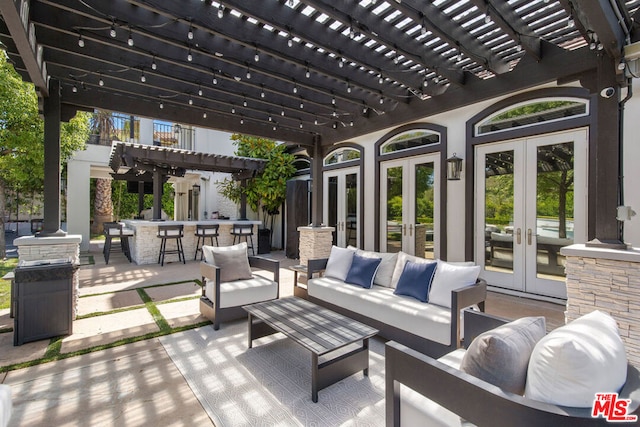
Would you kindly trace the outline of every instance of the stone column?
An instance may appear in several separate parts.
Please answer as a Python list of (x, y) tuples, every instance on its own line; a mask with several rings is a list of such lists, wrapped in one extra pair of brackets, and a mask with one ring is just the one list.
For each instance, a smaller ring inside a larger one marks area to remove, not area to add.
[[(64, 236), (38, 237), (30, 236), (25, 236), (15, 239), (14, 244), (18, 247), (19, 262), (24, 261), (32, 261), (62, 259), (71, 259), (71, 262), (76, 266), (80, 264), (80, 244), (82, 240), (82, 236), (69, 234)], [(79, 275), (77, 269), (73, 277), (73, 319), (75, 320), (77, 312), (79, 281)]]
[(607, 249), (575, 244), (561, 249), (560, 253), (566, 257), (566, 271), (567, 301), (566, 322), (571, 321), (594, 310), (599, 310), (610, 314), (617, 322), (626, 350), (629, 362), (635, 366), (640, 368), (640, 249), (635, 248), (628, 250)]
[(324, 258), (328, 258), (329, 257), (333, 241), (333, 237), (332, 233), (335, 231), (335, 227), (324, 227), (302, 226), (297, 229), (300, 234), (299, 252), (300, 254), (300, 264), (307, 265), (309, 259)]

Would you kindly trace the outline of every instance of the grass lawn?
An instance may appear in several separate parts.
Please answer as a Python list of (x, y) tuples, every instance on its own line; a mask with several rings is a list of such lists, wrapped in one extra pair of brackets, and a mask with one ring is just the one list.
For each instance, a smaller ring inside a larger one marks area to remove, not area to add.
[[(11, 280), (0, 280), (0, 309), (5, 309), (10, 307)], [(7, 273), (15, 269), (18, 263), (18, 259), (16, 258), (9, 259), (0, 261), (0, 277), (4, 276)]]

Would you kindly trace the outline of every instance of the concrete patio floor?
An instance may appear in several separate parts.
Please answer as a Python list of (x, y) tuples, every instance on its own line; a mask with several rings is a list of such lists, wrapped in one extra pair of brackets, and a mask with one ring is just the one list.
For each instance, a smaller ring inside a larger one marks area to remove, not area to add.
[[(182, 376), (172, 362), (157, 338), (151, 338), (0, 374), (0, 382), (12, 387), (14, 412), (9, 426), (90, 425), (213, 425), (211, 421)], [(105, 265), (101, 250), (101, 243), (92, 242), (91, 249), (85, 256), (93, 256), (95, 264), (81, 266), (78, 313), (79, 319), (74, 321), (73, 334), (63, 338), (59, 350), (61, 354), (117, 342), (122, 339), (160, 331), (158, 325), (146, 307), (141, 295), (146, 295), (171, 328), (198, 324), (206, 320), (199, 313), (198, 298), (200, 294), (198, 261), (189, 260), (185, 265), (173, 261), (162, 267), (156, 264), (140, 266), (128, 263), (122, 254), (112, 254), (109, 265)], [(564, 306), (494, 293), (490, 293), (486, 305), (487, 312), (509, 318), (531, 315), (545, 315), (549, 329), (564, 324)], [(13, 333), (0, 333), (0, 367), (44, 357), (49, 347), (50, 339), (13, 346)], [(293, 272), (286, 268), (298, 261), (286, 259), (282, 251), (266, 255), (281, 261), (281, 296), (293, 295)], [(0, 311), (0, 328), (14, 326), (7, 310)]]

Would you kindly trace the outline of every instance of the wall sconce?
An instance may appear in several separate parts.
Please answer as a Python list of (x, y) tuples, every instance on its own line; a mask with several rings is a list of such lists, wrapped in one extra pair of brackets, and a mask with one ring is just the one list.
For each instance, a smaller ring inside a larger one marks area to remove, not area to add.
[(196, 197), (198, 197), (200, 193), (200, 189), (201, 189), (200, 185), (196, 184), (195, 183), (192, 187), (193, 196)]
[(460, 180), (462, 169), (462, 165), (463, 159), (457, 157), (456, 153), (453, 153), (453, 156), (447, 159), (447, 180)]

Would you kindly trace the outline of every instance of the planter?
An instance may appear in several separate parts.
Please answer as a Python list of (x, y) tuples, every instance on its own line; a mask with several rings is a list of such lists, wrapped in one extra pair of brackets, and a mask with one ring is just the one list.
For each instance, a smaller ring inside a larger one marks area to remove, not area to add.
[(270, 253), (271, 249), (270, 241), (271, 239), (271, 234), (270, 229), (258, 229), (258, 247), (257, 254), (263, 254)]

